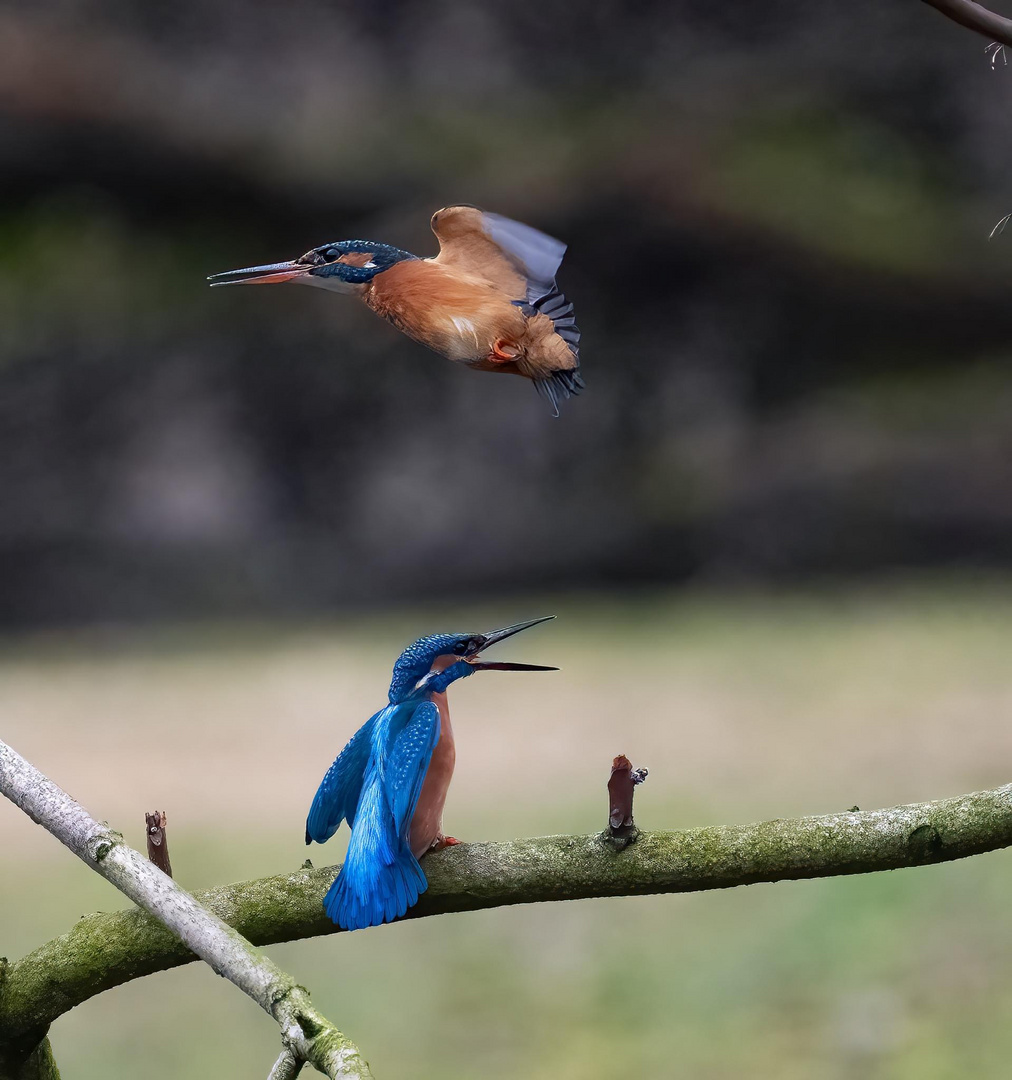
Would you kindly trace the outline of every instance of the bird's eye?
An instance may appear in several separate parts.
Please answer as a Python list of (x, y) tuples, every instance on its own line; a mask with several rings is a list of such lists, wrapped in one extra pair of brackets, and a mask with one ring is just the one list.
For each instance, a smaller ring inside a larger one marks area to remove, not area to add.
[(324, 253), (325, 258), (329, 261), (335, 261), (343, 254), (338, 248), (334, 247), (326, 250)]
[(454, 647), (454, 653), (457, 655), (463, 655), (467, 652), (471, 642), (469, 641), (460, 641)]

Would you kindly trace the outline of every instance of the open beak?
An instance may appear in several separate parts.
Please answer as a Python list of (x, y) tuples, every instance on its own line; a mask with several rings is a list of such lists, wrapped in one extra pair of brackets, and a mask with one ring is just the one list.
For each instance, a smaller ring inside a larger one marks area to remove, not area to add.
[(486, 649), (522, 631), (544, 622), (553, 620), (556, 616), (552, 615), (510, 625), (504, 628), (492, 631), (485, 635), (481, 648)]
[(211, 282), (211, 286), (277, 283), (289, 281), (309, 273), (315, 266), (295, 261), (290, 261), (272, 264), (268, 264), (225, 272), (209, 276), (207, 280)]
[(557, 667), (525, 664), (521, 663), (503, 662), (488, 662), (476, 660), (467, 660), (466, 662), (476, 670), (532, 671), (554, 671), (559, 670)]
[(559, 670), (555, 667), (505, 662), (486, 662), (478, 659), (478, 654), (492, 645), (496, 644), (524, 630), (555, 618), (555, 616), (547, 616), (511, 625), (488, 633), (484, 635), (480, 645), (470, 657), (465, 657), (466, 662), (478, 670), (544, 671)]

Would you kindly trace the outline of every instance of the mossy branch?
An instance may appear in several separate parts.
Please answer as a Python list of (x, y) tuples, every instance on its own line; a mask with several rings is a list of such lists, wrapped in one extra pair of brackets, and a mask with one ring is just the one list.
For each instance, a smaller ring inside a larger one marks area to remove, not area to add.
[[(145, 910), (150, 926), (201, 959), (258, 1003), (280, 1026), (285, 1057), (309, 1062), (333, 1080), (369, 1080), (372, 1074), (357, 1048), (314, 1008), (307, 991), (236, 930), (200, 904), (152, 862), (126, 844), (120, 835), (91, 817), (80, 805), (5, 743), (0, 740), (0, 791), (92, 868)], [(0, 968), (0, 1080), (54, 1080), (58, 1077), (46, 1037), (49, 1020), (43, 1020), (38, 1010), (11, 1010), (11, 1001), (23, 1001), (17, 964)], [(96, 969), (89, 975), (81, 971), (85, 979), (95, 980)], [(105, 988), (92, 982), (93, 993)], [(48, 996), (59, 991), (50, 983)]]
[[(949, 861), (1012, 845), (1012, 785), (945, 800), (878, 810), (670, 832), (641, 832), (625, 847), (606, 834), (544, 837), (501, 843), (460, 844), (426, 857), (425, 865), (430, 886), (408, 918), (516, 904), (612, 896), (707, 890), (763, 882), (870, 872)], [(72, 930), (11, 965), (0, 1002), (0, 1039), (42, 1030), (61, 1014), (102, 991), (144, 975), (192, 961), (195, 956), (159, 922), (138, 909), (83, 917)], [(219, 887), (196, 894), (197, 901), (258, 946), (337, 932), (320, 903), (338, 868), (301, 869), (288, 874)]]
[(5, 1080), (9, 1074), (15, 1080), (61, 1080), (60, 1073), (56, 1064), (48, 1037), (42, 1039), (27, 1054), (17, 1053), (10, 1055), (0, 1052), (0, 1079)]

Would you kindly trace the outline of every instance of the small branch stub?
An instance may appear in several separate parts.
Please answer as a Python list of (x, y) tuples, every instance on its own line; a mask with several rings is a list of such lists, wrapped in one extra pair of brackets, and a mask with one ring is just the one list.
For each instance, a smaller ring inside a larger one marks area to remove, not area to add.
[(649, 771), (644, 768), (634, 770), (630, 761), (623, 755), (619, 755), (613, 761), (611, 774), (608, 784), (609, 806), (609, 823), (608, 834), (612, 840), (620, 841), (622, 847), (634, 841), (638, 834), (633, 817), (633, 798), (635, 786), (645, 780)]
[(168, 851), (166, 834), (167, 818), (163, 810), (145, 814), (147, 847), (147, 854), (150, 861), (171, 878), (172, 872)]

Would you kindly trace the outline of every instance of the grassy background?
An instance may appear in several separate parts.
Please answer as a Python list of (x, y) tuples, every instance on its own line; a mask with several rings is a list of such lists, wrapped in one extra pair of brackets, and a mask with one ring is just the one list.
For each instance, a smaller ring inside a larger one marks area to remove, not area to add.
[[(0, 647), (0, 705), (4, 738), (140, 847), (145, 809), (167, 809), (175, 875), (191, 888), (295, 868), (305, 857), (301, 823), (316, 783), (347, 735), (381, 703), (392, 658), (408, 639), (439, 628), (483, 629), (555, 609), (560, 621), (513, 642), (502, 655), (562, 666), (555, 675), (483, 675), (452, 691), (459, 764), (445, 824), (464, 840), (598, 829), (603, 823), (608, 764), (621, 751), (652, 771), (636, 802), (642, 827), (673, 827), (823, 812), (940, 797), (1007, 781), (1012, 740), (1012, 581), (895, 582), (776, 595), (687, 594), (506, 602), (481, 608), (416, 610), (310, 627), (229, 627), (18, 638)], [(958, 864), (849, 879), (763, 886), (706, 895), (592, 901), (452, 916), (272, 949), (273, 955), (310, 987), (319, 1006), (360, 1043), (379, 1077), (601, 1078), (619, 1075), (722, 1077), (1005, 1077), (1012, 1044), (1011, 858), (1001, 852)], [(249, 1077), (265, 1074), (276, 1049), (275, 1030), (253, 1005), (203, 967), (193, 966), (122, 987), (61, 1018), (52, 1033), (59, 1064), (75, 1080), (108, 1075)], [(118, 895), (6, 803), (0, 807), (0, 953), (18, 957), (89, 911), (118, 905)], [(337, 842), (311, 853), (317, 865), (341, 857)]]

